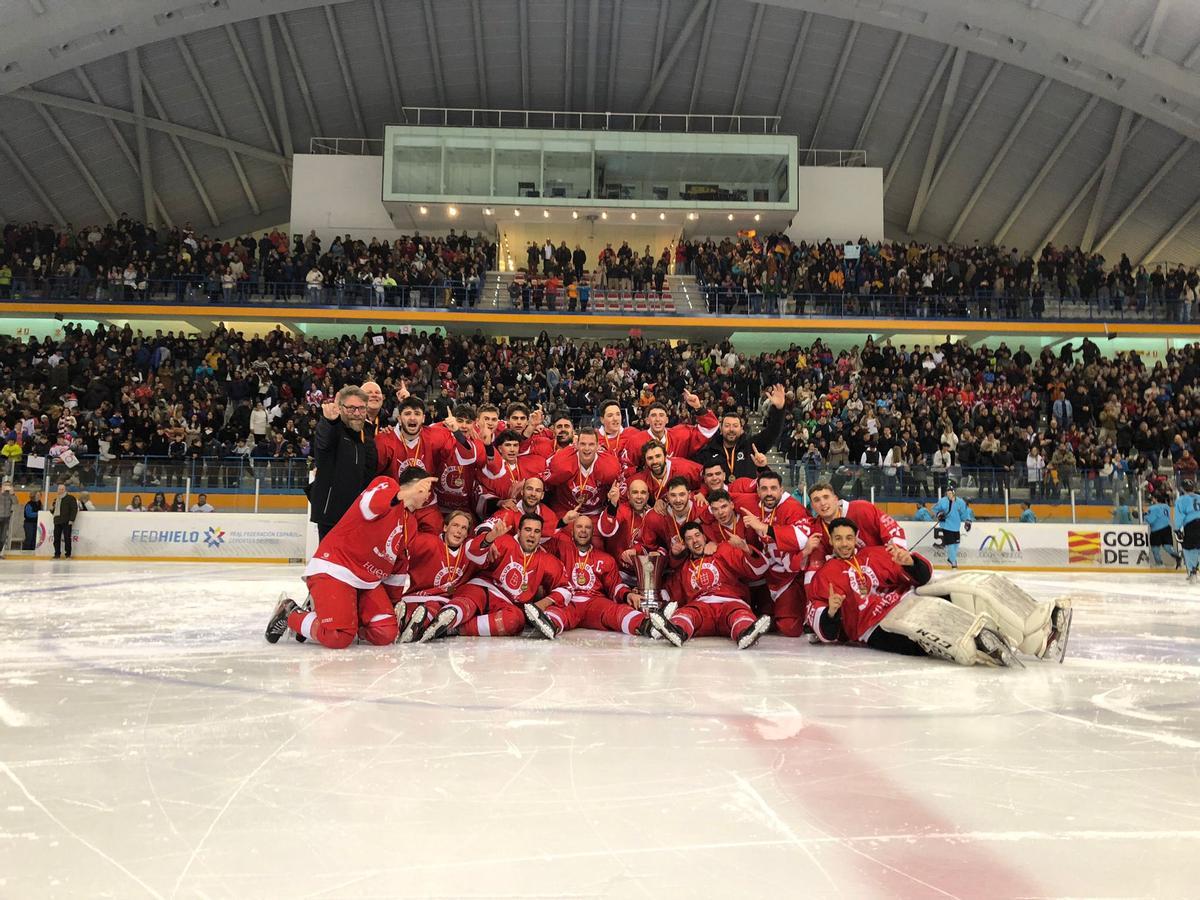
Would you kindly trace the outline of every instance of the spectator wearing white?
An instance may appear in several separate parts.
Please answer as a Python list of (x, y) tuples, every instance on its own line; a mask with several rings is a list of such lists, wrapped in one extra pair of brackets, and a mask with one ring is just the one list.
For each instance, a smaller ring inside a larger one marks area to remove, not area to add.
[(249, 430), (256, 440), (260, 440), (265, 437), (268, 427), (268, 416), (262, 402), (258, 401), (255, 405), (250, 414)]
[(197, 496), (197, 500), (191, 507), (190, 512), (197, 513), (210, 513), (215, 512), (215, 508), (208, 503), (206, 494), (202, 493)]
[(1046, 462), (1038, 445), (1030, 449), (1026, 459), (1026, 465), (1031, 499), (1036, 497), (1040, 492), (1046, 466)]
[(320, 300), (324, 283), (324, 276), (320, 269), (314, 265), (309, 271), (306, 276), (307, 295), (310, 302), (314, 302)]

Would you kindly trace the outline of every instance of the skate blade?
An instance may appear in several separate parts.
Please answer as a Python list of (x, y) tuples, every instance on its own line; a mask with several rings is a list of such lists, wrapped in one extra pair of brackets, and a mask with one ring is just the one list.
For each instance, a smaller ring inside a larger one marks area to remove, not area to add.
[(454, 618), (453, 610), (447, 609), (442, 610), (420, 637), (417, 642), (422, 644), (427, 643), (445, 636), (452, 626)]
[(1073, 615), (1073, 609), (1069, 607), (1061, 607), (1054, 612), (1054, 634), (1048, 646), (1047, 657), (1056, 658), (1058, 663), (1062, 664), (1065, 658)]
[(739, 650), (748, 649), (756, 644), (760, 637), (768, 631), (770, 627), (771, 621), (769, 617), (763, 616), (758, 619), (750, 628), (749, 630), (738, 639), (737, 646)]
[(546, 639), (553, 640), (556, 636), (553, 624), (546, 615), (544, 611), (539, 609), (535, 604), (531, 603), (524, 604), (524, 611), (527, 621), (535, 627)]
[(991, 665), (1002, 667), (1025, 668), (1024, 664), (1011, 650), (1000, 634), (992, 629), (983, 628), (977, 637), (977, 645), (984, 655), (984, 661)]
[(652, 613), (650, 618), (653, 629), (659, 632), (663, 639), (676, 648), (681, 648), (683, 644), (682, 636), (675, 630), (670, 627), (660, 613)]
[(425, 621), (426, 613), (425, 606), (417, 606), (402, 627), (397, 637), (397, 643), (412, 643), (416, 638), (418, 629), (421, 623)]

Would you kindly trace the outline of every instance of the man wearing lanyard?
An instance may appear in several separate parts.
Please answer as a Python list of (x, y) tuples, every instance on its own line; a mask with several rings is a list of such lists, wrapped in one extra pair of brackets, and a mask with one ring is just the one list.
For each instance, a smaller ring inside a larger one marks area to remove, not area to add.
[(604, 543), (605, 550), (619, 562), (622, 579), (632, 585), (634, 576), (634, 559), (638, 552), (636, 548), (641, 540), (646, 516), (650, 509), (650, 494), (646, 483), (638, 478), (628, 483), (627, 500), (621, 500), (619, 485), (615, 483), (611, 486), (607, 498), (607, 505), (598, 518), (596, 529)]
[(769, 598), (765, 604), (755, 608), (771, 614), (776, 631), (787, 636), (796, 637), (803, 633), (805, 607), (805, 595), (800, 572), (803, 568), (802, 557), (793, 558), (791, 554), (770, 552), (775, 549), (771, 537), (775, 529), (785, 530), (808, 525), (811, 519), (802, 503), (783, 490), (781, 476), (773, 471), (765, 470), (759, 474), (755, 494), (734, 494), (733, 499), (745, 517), (747, 525), (769, 549), (768, 558), (771, 564), (766, 581)]
[(680, 606), (668, 618), (660, 612), (650, 613), (651, 627), (676, 648), (695, 637), (726, 635), (741, 649), (752, 647), (770, 627), (770, 616), (755, 616), (749, 604), (749, 582), (764, 576), (768, 563), (753, 547), (743, 551), (725, 541), (710, 552), (709, 539), (699, 522), (688, 522), (681, 528), (681, 541), (685, 548), (685, 560), (667, 581), (663, 595)]
[(669, 415), (664, 405), (656, 402), (647, 407), (644, 417), (647, 426), (646, 430), (636, 430), (626, 437), (626, 450), (630, 464), (639, 459), (644, 444), (653, 439), (663, 446), (667, 455), (673, 458), (689, 458), (696, 454), (717, 431), (719, 426), (716, 416), (710, 410), (703, 410), (700, 397), (685, 388), (682, 394), (686, 404), (696, 416), (696, 425), (681, 423), (668, 428)]
[(656, 504), (661, 499), (667, 484), (679, 476), (685, 479), (691, 491), (699, 490), (702, 482), (700, 466), (690, 460), (670, 457), (664, 447), (656, 442), (648, 442), (643, 446), (641, 458), (642, 469), (633, 476), (644, 481), (650, 487), (653, 500)]
[(681, 528), (689, 521), (694, 521), (711, 533), (715, 525), (710, 512), (706, 507), (701, 507), (690, 491), (688, 482), (683, 477), (676, 477), (667, 483), (665, 495), (665, 513), (654, 508), (646, 514), (640, 542), (640, 549), (667, 553), (668, 565), (673, 569), (682, 562), (684, 551)]
[(547, 463), (545, 486), (551, 493), (550, 506), (560, 518), (573, 509), (587, 516), (598, 516), (604, 504), (605, 496), (620, 474), (620, 465), (613, 455), (599, 453), (599, 437), (593, 428), (584, 428), (578, 433), (575, 446), (562, 449), (555, 453)]
[(538, 628), (545, 633), (543, 608), (555, 602), (566, 603), (570, 596), (562, 564), (548, 552), (540, 547), (543, 524), (541, 516), (526, 514), (521, 517), (516, 539), (503, 533), (493, 542), (485, 538), (479, 546), (480, 554), (476, 556), (468, 546), (468, 559), (481, 566), (481, 572), (455, 591), (455, 595), (440, 611), (431, 624), (430, 640), (444, 636), (456, 627), (462, 635), (483, 636), (519, 635), (524, 628), (527, 614), (522, 607), (540, 602), (535, 618), (543, 623)]

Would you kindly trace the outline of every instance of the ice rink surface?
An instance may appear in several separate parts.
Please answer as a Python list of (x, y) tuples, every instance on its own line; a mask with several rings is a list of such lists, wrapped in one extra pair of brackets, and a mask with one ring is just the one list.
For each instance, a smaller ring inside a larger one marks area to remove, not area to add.
[(681, 649), (617, 635), (575, 632), (560, 640), (461, 638), (430, 645), (329, 651), (289, 640), (268, 646), (261, 633), (278, 590), (299, 587), (297, 567), (5, 561), (0, 570), (0, 897), (287, 897), (1196, 897), (1200, 878), (1200, 591), (1169, 575), (1019, 576), (1040, 597), (1070, 592), (1078, 597), (1068, 661), (1061, 665), (1031, 661), (1025, 671), (984, 669), (769, 637), (746, 653), (719, 639), (701, 639)]

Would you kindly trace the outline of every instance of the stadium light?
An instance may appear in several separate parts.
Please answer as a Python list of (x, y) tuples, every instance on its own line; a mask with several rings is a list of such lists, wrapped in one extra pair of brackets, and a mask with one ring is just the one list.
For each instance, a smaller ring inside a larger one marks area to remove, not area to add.
[(420, 206), (419, 209), (419, 214), (424, 215), (428, 214), (428, 209), (424, 206)]

